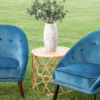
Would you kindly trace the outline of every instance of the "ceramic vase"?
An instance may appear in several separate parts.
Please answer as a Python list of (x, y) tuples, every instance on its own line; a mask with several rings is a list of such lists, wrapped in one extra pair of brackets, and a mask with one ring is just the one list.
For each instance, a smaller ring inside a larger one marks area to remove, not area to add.
[(44, 33), (44, 45), (47, 52), (55, 52), (57, 48), (58, 42), (58, 32), (57, 28), (56, 23), (47, 23), (45, 24)]

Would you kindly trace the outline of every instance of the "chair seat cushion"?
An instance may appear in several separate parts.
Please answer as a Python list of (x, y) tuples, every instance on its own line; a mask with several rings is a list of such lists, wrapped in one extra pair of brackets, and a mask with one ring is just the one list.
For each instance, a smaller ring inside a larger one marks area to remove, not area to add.
[(55, 71), (55, 80), (60, 82), (76, 86), (81, 88), (88, 89), (89, 89), (89, 88), (96, 80), (100, 75), (100, 65), (89, 63), (77, 63), (79, 64), (75, 64), (63, 67), (57, 68)]
[(4, 79), (7, 78), (16, 78), (18, 76), (19, 70), (19, 63), (16, 59), (10, 58), (8, 58), (0, 57), (0, 76), (1, 80), (3, 77)]

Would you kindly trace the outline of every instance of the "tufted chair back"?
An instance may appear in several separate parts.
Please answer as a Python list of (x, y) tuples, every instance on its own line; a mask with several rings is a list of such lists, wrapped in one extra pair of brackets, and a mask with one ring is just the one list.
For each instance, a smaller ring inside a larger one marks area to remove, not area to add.
[(94, 31), (88, 34), (76, 43), (66, 54), (61, 60), (57, 67), (62, 66), (60, 65), (65, 66), (77, 63), (90, 63), (99, 64), (100, 66), (100, 30), (95, 30), (97, 31)]
[[(1, 23), (0, 28), (0, 57), (1, 57), (13, 58), (19, 61), (20, 69), (20, 73), (19, 71), (18, 77), (20, 80), (24, 79), (26, 71), (26, 69), (28, 58), (28, 43), (27, 38), (24, 32), (19, 28), (15, 26), (11, 25), (2, 25)], [(16, 78), (15, 80), (17, 80)]]

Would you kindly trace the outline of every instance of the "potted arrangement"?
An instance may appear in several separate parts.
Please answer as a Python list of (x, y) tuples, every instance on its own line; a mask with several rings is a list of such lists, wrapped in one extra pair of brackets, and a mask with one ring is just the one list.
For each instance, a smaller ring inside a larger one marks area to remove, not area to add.
[(40, 0), (36, 0), (32, 1), (32, 3), (27, 10), (27, 14), (32, 15), (34, 15), (37, 20), (41, 19), (42, 21), (46, 22), (46, 24), (44, 30), (44, 44), (46, 51), (51, 52), (55, 52), (58, 44), (58, 32), (57, 27), (55, 22), (58, 20), (62, 22), (62, 19), (65, 18), (66, 12), (68, 12), (64, 10), (64, 5), (63, 7), (62, 2), (57, 3), (57, 0), (46, 0), (38, 1)]

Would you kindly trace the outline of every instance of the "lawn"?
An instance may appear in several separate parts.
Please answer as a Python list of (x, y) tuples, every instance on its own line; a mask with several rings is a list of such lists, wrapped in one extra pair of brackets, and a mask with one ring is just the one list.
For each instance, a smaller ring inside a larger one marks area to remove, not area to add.
[[(26, 34), (28, 39), (29, 45), (29, 58), (27, 68), (26, 76), (23, 82), (23, 87), (25, 96), (24, 100), (52, 100), (53, 96), (46, 96), (46, 95), (41, 93), (36, 90), (33, 90), (32, 87), (31, 77), (32, 73), (31, 62), (31, 50), (35, 48), (42, 47), (44, 46), (43, 39), (43, 32), (45, 24), (46, 23), (39, 20), (38, 21), (32, 16), (25, 16), (25, 14), (26, 10), (31, 2), (31, 0), (0, 0), (0, 24), (9, 24), (17, 26), (21, 28)], [(68, 9), (68, 12), (65, 18), (62, 22), (56, 22), (58, 29), (59, 36), (58, 40), (58, 44), (59, 46), (63, 46), (71, 48), (76, 42), (88, 33), (93, 31), (96, 30), (100, 29), (100, 0), (66, 0), (65, 4), (64, 2), (65, 8), (67, 11)], [(19, 93), (19, 89), (17, 85), (17, 82), (0, 82), (0, 100), (23, 100), (20, 95)], [(73, 90), (72, 92), (69, 92), (58, 96), (57, 100), (91, 100), (91, 96), (83, 93), (78, 92)], [(97, 95), (97, 100), (100, 100), (100, 95)], [(58, 0), (56, 1), (60, 1), (62, 0)]]

